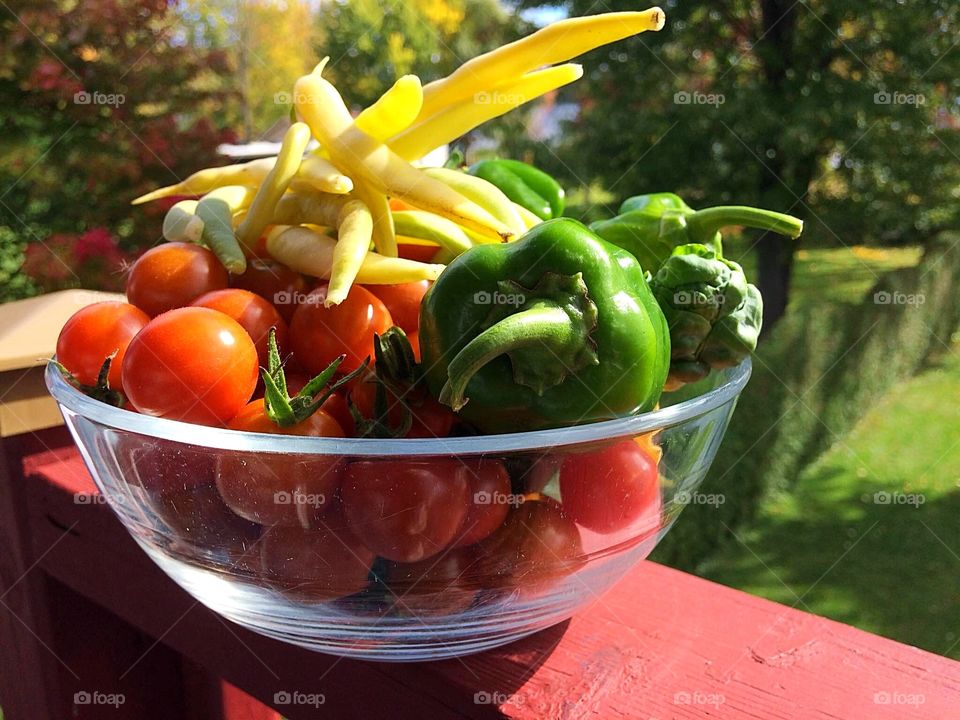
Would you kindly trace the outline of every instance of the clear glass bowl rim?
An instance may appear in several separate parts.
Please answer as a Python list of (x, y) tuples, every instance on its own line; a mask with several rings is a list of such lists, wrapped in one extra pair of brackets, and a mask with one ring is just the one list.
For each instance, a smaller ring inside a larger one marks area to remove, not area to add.
[(48, 363), (44, 377), (50, 393), (61, 406), (78, 415), (106, 427), (190, 445), (237, 451), (274, 453), (388, 457), (500, 454), (587, 443), (619, 437), (633, 436), (658, 429), (673, 426), (703, 415), (734, 400), (740, 393), (751, 375), (752, 365), (749, 357), (736, 367), (721, 371), (727, 378), (721, 385), (694, 398), (660, 409), (623, 418), (563, 428), (504, 434), (424, 439), (327, 438), (245, 432), (192, 424), (148, 416), (116, 408), (86, 396), (67, 382), (53, 363)]

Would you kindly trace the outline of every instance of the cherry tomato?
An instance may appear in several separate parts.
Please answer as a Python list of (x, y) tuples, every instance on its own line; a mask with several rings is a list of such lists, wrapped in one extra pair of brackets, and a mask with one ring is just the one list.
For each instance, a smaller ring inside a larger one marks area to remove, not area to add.
[(389, 311), (395, 325), (399, 326), (407, 333), (417, 332), (419, 328), (419, 314), (422, 300), (431, 284), (428, 280), (390, 285), (375, 285), (365, 286), (370, 292), (382, 301)]
[(483, 585), (478, 573), (477, 557), (475, 548), (455, 548), (445, 550), (439, 555), (413, 563), (391, 563), (386, 570), (385, 581), (394, 597), (394, 605), (399, 611), (416, 616), (453, 614), (468, 609)]
[[(450, 408), (440, 403), (424, 391), (418, 389), (409, 391), (401, 400), (392, 392), (387, 389), (387, 418), (390, 425), (395, 428), (400, 426), (404, 419), (404, 406), (411, 412), (411, 427), (403, 437), (408, 438), (433, 438), (449, 436), (457, 417)], [(366, 381), (356, 383), (350, 390), (350, 397), (357, 409), (364, 418), (372, 419), (375, 415), (376, 381), (369, 377)]]
[(301, 366), (309, 372), (316, 374), (322, 371), (335, 359), (342, 354), (347, 355), (340, 367), (341, 373), (347, 373), (359, 367), (367, 357), (373, 357), (373, 337), (375, 333), (383, 333), (393, 325), (391, 316), (384, 304), (363, 287), (355, 286), (341, 304), (326, 309), (323, 304), (328, 286), (323, 285), (310, 293), (298, 307), (294, 314), (290, 327), (290, 341), (293, 352)]
[(126, 292), (129, 302), (153, 317), (172, 309), (186, 306), (202, 294), (228, 287), (228, 273), (222, 264), (210, 250), (190, 243), (173, 242), (157, 246), (145, 252), (132, 266), (126, 284)]
[[(341, 458), (333, 456), (233, 452), (223, 451), (218, 462), (216, 484), (226, 504), (241, 517), (266, 525), (298, 525), (305, 528), (316, 526), (316, 518), (332, 504), (340, 484), (344, 463)], [(323, 437), (345, 437), (337, 421), (321, 409), (302, 422), (288, 427), (280, 427), (265, 414), (264, 402), (261, 398), (246, 405), (227, 425), (231, 429), (248, 432)]]
[(547, 456), (538, 460), (531, 472), (532, 484), (544, 485), (543, 478), (548, 475), (558, 477), (560, 496), (565, 514), (584, 527), (599, 533), (611, 533), (624, 529), (645, 516), (651, 509), (659, 507), (660, 497), (657, 464), (637, 441), (626, 440), (604, 448), (587, 452)]
[(420, 244), (412, 244), (404, 243), (398, 245), (398, 256), (404, 258), (426, 263), (431, 263), (440, 250), (438, 246), (434, 245)]
[(471, 545), (487, 538), (503, 524), (514, 498), (510, 493), (511, 489), (510, 478), (502, 462), (488, 458), (464, 460), (470, 479), (470, 495), (467, 512), (453, 544), (457, 547)]
[(249, 291), (240, 289), (226, 289), (207, 293), (194, 300), (191, 305), (201, 307), (205, 307), (222, 312), (237, 321), (247, 332), (254, 342), (261, 366), (267, 367), (269, 330), (275, 328), (278, 347), (282, 355), (287, 343), (287, 324), (273, 305), (261, 297)]
[(411, 210), (415, 208), (401, 199), (399, 198), (389, 198), (389, 208), (394, 211)]
[(419, 331), (406, 334), (416, 361), (418, 363), (422, 363), (421, 349), (420, 351)]
[(64, 325), (58, 338), (56, 350), (57, 360), (63, 365), (84, 385), (95, 385), (101, 368), (106, 358), (116, 352), (110, 368), (108, 380), (110, 388), (121, 389), (121, 369), (124, 355), (128, 345), (135, 335), (149, 322), (150, 318), (140, 309), (132, 305), (117, 301), (94, 303), (79, 310)]
[(189, 543), (222, 557), (225, 563), (235, 564), (242, 556), (249, 560), (250, 550), (260, 533), (259, 526), (239, 517), (230, 510), (221, 498), (214, 483), (216, 459), (219, 451), (160, 439), (152, 439), (147, 443), (141, 435), (117, 435), (115, 454), (123, 478), (128, 484), (137, 486), (135, 502), (143, 502), (166, 527), (163, 531), (176, 543)]
[(463, 464), (455, 459), (411, 459), (390, 461), (356, 461), (348, 466), (342, 487), (342, 500), (346, 517), (355, 534), (377, 555), (399, 562), (414, 562), (439, 553), (454, 540), (466, 514), (469, 497), (469, 476)]
[(323, 523), (319, 529), (304, 530), (298, 527), (275, 527), (266, 532), (261, 543), (261, 559), (263, 576), (267, 582), (295, 600), (307, 603), (320, 602), (354, 594), (365, 588), (374, 556), (342, 523), (331, 518)]
[(246, 331), (230, 317), (209, 308), (187, 307), (170, 311), (151, 320), (129, 344), (122, 368), (122, 384), (129, 401), (139, 412), (149, 415), (202, 424), (219, 425), (233, 418), (249, 400), (257, 384), (258, 368), (256, 349)]
[(281, 264), (271, 260), (252, 259), (248, 263), (247, 269), (243, 274), (230, 278), (233, 287), (247, 290), (256, 294), (275, 305), (281, 316), (289, 323), (296, 308), (298, 299), (307, 294), (308, 288), (306, 281), (302, 275)]
[(575, 522), (564, 514), (559, 504), (549, 498), (524, 502), (510, 512), (503, 526), (478, 546), (481, 557), (480, 570), (488, 582), (493, 580), (501, 586), (519, 588), (523, 591), (530, 591), (570, 574), (582, 566), (584, 559), (579, 531)]

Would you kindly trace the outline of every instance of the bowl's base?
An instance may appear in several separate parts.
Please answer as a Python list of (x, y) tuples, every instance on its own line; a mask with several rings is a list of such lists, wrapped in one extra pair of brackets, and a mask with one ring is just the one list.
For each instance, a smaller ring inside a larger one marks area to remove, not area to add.
[(648, 555), (656, 541), (652, 538), (619, 555), (598, 560), (574, 574), (556, 582), (551, 588), (526, 598), (522, 594), (482, 593), (470, 607), (450, 615), (384, 613), (384, 608), (352, 599), (314, 604), (297, 603), (273, 589), (187, 563), (145, 542), (140, 543), (147, 554), (173, 579), (201, 603), (246, 629), (311, 650), (338, 656), (377, 661), (408, 662), (446, 659), (480, 652), (505, 645), (568, 619), (577, 611), (594, 603), (628, 568)]

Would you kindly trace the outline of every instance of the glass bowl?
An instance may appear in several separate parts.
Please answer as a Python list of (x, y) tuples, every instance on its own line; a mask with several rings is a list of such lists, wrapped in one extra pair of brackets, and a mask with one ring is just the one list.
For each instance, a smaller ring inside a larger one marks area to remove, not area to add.
[(653, 549), (696, 493), (714, 457), (751, 368), (748, 361), (663, 397), (661, 409), (631, 417), (556, 430), (423, 440), (332, 439), (246, 433), (149, 417), (96, 402), (71, 387), (51, 364), (45, 378), (100, 492), (140, 546), (170, 577), (204, 605), (250, 630), (321, 652), (384, 661), (413, 661), (458, 656), (502, 645), (562, 621), (593, 602)]

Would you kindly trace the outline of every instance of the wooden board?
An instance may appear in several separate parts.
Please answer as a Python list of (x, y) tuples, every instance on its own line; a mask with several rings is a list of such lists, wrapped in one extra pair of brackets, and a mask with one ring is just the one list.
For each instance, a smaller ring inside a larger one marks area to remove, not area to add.
[(93, 489), (78, 457), (68, 449), (35, 456), (28, 462), (30, 523), (42, 570), (198, 663), (221, 673), (226, 679), (295, 720), (318, 716), (316, 710), (275, 705), (276, 692), (320, 693), (326, 698), (319, 715), (340, 718), (636, 718), (661, 720), (710, 717), (752, 719), (923, 718), (936, 720), (960, 717), (960, 663), (648, 562), (641, 564), (616, 587), (573, 620), (505, 648), (462, 659), (406, 665), (365, 663), (315, 654), (256, 635), (215, 616), (176, 587), (139, 550), (103, 504), (75, 504), (73, 494)]
[(57, 339), (61, 329), (72, 314), (86, 305), (107, 300), (124, 300), (123, 295), (87, 290), (67, 290), (0, 305), (0, 438), (12, 436), (53, 427), (63, 422), (56, 404), (47, 392), (43, 377), (45, 362), (55, 354)]

